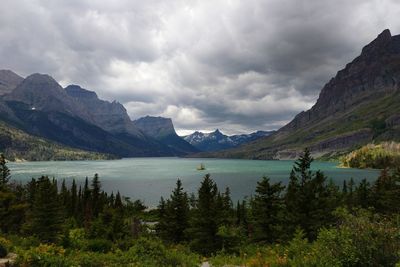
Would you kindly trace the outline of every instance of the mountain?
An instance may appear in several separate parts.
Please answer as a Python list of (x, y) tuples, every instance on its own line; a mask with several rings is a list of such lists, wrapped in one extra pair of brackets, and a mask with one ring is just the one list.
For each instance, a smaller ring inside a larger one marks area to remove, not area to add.
[[(96, 96), (73, 87), (65, 91), (50, 75), (32, 74), (25, 79), (11, 92), (3, 96), (0, 101), (0, 120), (20, 129), (28, 134), (54, 141), (61, 144), (79, 149), (116, 155), (121, 157), (144, 156), (167, 156), (174, 155), (170, 148), (151, 137), (144, 135), (128, 118), (125, 109), (119, 103), (111, 103), (100, 100)], [(79, 91), (84, 95), (92, 95), (90, 100), (78, 98)]]
[(70, 85), (65, 88), (66, 93), (77, 102), (87, 109), (87, 113), (88, 112), (93, 123), (107, 131), (113, 133), (126, 133), (135, 136), (139, 137), (144, 138), (143, 134), (134, 124), (131, 120), (126, 110), (123, 105), (115, 101), (111, 102), (106, 101), (99, 99), (95, 92), (84, 89), (77, 85)]
[(208, 152), (216, 151), (233, 148), (252, 141), (259, 139), (259, 138), (267, 136), (273, 132), (262, 131), (258, 131), (250, 134), (245, 134), (228, 136), (222, 133), (218, 129), (213, 132), (209, 133), (203, 133), (197, 131), (190, 135), (185, 136), (182, 138), (201, 151), (210, 151)]
[(219, 153), (198, 155), (200, 156), (266, 159), (280, 159), (295, 158), (306, 147), (310, 148), (314, 156), (333, 156), (348, 151), (372, 141), (395, 140), (400, 140), (400, 35), (392, 36), (389, 30), (385, 30), (373, 41), (362, 49), (361, 54), (336, 74), (322, 89), (315, 105), (309, 110), (300, 113), (289, 123), (270, 136), (232, 150), (227, 150)]
[(64, 146), (48, 140), (30, 135), (16, 128), (10, 126), (0, 121), (0, 151), (5, 154), (6, 158), (9, 160), (27, 160), (31, 161), (46, 160), (79, 160), (110, 159), (115, 158), (114, 156), (101, 153), (89, 152)]
[(135, 126), (136, 126), (147, 135), (154, 138), (170, 148), (173, 153), (178, 156), (183, 155), (199, 152), (200, 151), (184, 140), (176, 134), (171, 118), (169, 118), (146, 116), (147, 117), (140, 118), (134, 121)]
[(19, 85), (23, 80), (24, 79), (15, 73), (9, 70), (0, 70), (0, 95), (3, 95), (9, 93)]

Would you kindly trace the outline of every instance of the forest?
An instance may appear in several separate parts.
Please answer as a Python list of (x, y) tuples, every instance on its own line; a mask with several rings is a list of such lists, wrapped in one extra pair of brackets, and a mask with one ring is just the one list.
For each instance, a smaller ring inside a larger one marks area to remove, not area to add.
[(66, 182), (44, 176), (24, 184), (13, 182), (4, 157), (0, 156), (0, 258), (11, 254), (15, 255), (14, 266), (197, 266), (206, 261), (213, 266), (233, 265), (238, 266), (395, 266), (400, 263), (400, 168), (384, 168), (377, 180), (371, 183), (364, 179), (358, 185), (351, 179), (344, 181), (339, 187), (322, 172), (310, 170), (313, 159), (307, 149), (294, 163), (287, 186), (280, 182), (274, 183), (267, 177), (262, 177), (257, 184), (255, 192), (251, 197), (232, 204), (229, 188), (220, 189), (210, 175), (205, 175), (196, 194), (187, 194), (181, 181), (177, 180), (176, 185), (169, 198), (161, 198), (157, 209), (149, 209), (139, 200), (135, 201), (123, 196), (118, 192), (109, 194), (102, 190), (100, 178), (97, 174), (80, 186), (73, 180), (69, 187)]

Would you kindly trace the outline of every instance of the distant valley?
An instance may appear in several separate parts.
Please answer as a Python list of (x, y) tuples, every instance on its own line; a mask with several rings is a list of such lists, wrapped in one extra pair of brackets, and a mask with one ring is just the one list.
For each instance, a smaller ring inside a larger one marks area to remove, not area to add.
[(201, 151), (216, 151), (238, 147), (241, 145), (254, 141), (260, 138), (265, 137), (275, 132), (273, 131), (259, 131), (252, 133), (248, 134), (234, 135), (229, 136), (224, 134), (217, 129), (214, 132), (206, 133), (199, 132), (197, 131), (192, 134), (183, 137), (183, 139)]

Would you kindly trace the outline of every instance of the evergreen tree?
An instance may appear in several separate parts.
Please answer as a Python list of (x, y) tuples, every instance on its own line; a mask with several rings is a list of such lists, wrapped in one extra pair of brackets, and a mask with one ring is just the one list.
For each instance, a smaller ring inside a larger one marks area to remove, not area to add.
[(354, 204), (355, 205), (365, 209), (369, 207), (370, 207), (371, 201), (371, 190), (369, 182), (368, 183), (366, 179), (363, 179), (355, 190), (355, 198), (353, 202)]
[(75, 180), (76, 179), (73, 179), (71, 187), (71, 195), (69, 211), (69, 215), (75, 217), (73, 218), (77, 218), (77, 214), (78, 200), (77, 186)]
[(181, 180), (177, 179), (176, 187), (173, 191), (170, 197), (170, 201), (167, 202), (166, 209), (166, 213), (168, 221), (167, 228), (167, 232), (170, 240), (176, 243), (182, 242), (185, 238), (184, 233), (188, 226), (189, 203), (187, 193), (183, 191)]
[(396, 172), (390, 173), (388, 169), (384, 169), (378, 178), (375, 182), (372, 189), (372, 194), (374, 206), (377, 211), (381, 213), (386, 213), (391, 214), (400, 212), (400, 186), (398, 176)]
[(59, 240), (59, 236), (61, 232), (63, 220), (61, 212), (61, 208), (62, 206), (59, 200), (56, 188), (56, 184), (54, 180), (52, 183), (48, 177), (42, 176), (38, 181), (38, 188), (35, 194), (35, 198), (32, 213), (32, 233), (36, 236), (42, 241), (47, 242), (55, 242)]
[(270, 243), (274, 242), (282, 237), (284, 225), (284, 200), (282, 194), (285, 187), (280, 183), (271, 184), (269, 178), (263, 176), (262, 180), (257, 183), (256, 193), (251, 204), (252, 208), (252, 218), (254, 226), (254, 230), (253, 239), (257, 241), (264, 241)]
[(6, 164), (6, 160), (3, 154), (0, 154), (0, 191), (2, 191), (6, 189), (11, 176), (10, 177), (10, 172)]
[(92, 212), (94, 217), (97, 217), (101, 209), (101, 198), (100, 194), (101, 190), (101, 183), (100, 183), (98, 174), (96, 173), (93, 178), (92, 180), (91, 187), (92, 190), (91, 191)]
[(158, 222), (156, 226), (156, 231), (158, 236), (164, 240), (168, 240), (169, 238), (167, 229), (168, 225), (168, 223), (166, 203), (163, 197), (161, 197), (159, 204), (157, 208), (158, 214)]
[(10, 226), (9, 220), (11, 215), (11, 208), (15, 195), (10, 189), (8, 184), (10, 177), (10, 172), (6, 164), (6, 161), (3, 155), (4, 154), (0, 154), (0, 219), (1, 217), (0, 224), (0, 230), (7, 233)]
[(217, 235), (219, 225), (218, 224), (219, 212), (216, 208), (216, 204), (218, 192), (216, 185), (208, 173), (204, 178), (198, 191), (198, 197), (190, 224), (190, 228), (188, 231), (192, 239), (190, 243), (191, 247), (196, 251), (204, 255), (209, 255), (217, 250), (221, 247), (221, 243)]
[(91, 221), (92, 221), (92, 212), (91, 195), (91, 191), (89, 188), (88, 176), (87, 178), (86, 176), (83, 192), (82, 204), (83, 206), (83, 213), (84, 225), (86, 229), (89, 229)]
[(326, 183), (326, 177), (321, 171), (313, 172), (311, 170), (311, 164), (313, 160), (309, 150), (305, 149), (304, 153), (296, 160), (291, 173), (285, 200), (288, 214), (287, 218), (289, 227), (288, 228), (289, 232), (293, 233), (293, 230), (298, 227), (305, 231), (306, 236), (310, 239), (314, 239), (320, 227), (327, 224), (333, 220), (331, 213), (335, 207), (326, 204), (333, 198), (330, 194), (333, 190), (328, 190)]

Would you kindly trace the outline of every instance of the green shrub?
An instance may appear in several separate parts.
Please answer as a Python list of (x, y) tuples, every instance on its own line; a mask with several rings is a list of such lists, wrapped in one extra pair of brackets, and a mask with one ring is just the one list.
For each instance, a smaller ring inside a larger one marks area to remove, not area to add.
[(86, 246), (86, 250), (88, 250), (94, 252), (100, 252), (105, 253), (111, 251), (113, 245), (111, 241), (103, 239), (90, 239), (92, 240), (88, 240)]
[(10, 241), (9, 241), (6, 239), (2, 237), (0, 237), (0, 258), (6, 257), (8, 253), (8, 251), (11, 245)]

